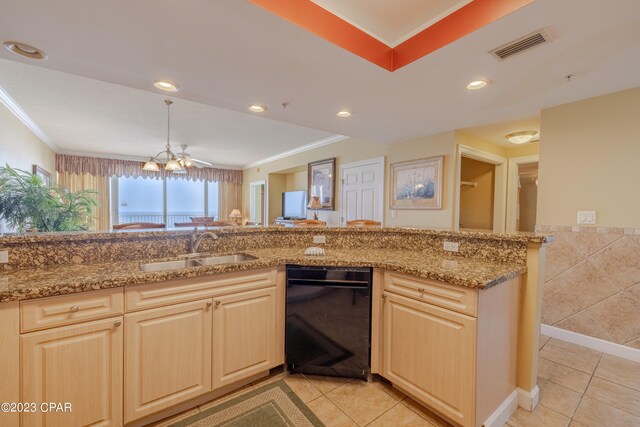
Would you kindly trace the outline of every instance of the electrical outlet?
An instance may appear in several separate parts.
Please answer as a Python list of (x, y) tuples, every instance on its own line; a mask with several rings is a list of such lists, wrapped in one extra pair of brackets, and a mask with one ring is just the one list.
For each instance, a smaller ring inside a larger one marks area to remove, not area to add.
[(596, 211), (578, 211), (577, 214), (577, 224), (582, 225), (595, 225), (596, 223)]
[(9, 262), (8, 255), (9, 254), (8, 250), (4, 250), (0, 251), (0, 264), (5, 264)]
[(443, 244), (443, 248), (445, 251), (458, 252), (459, 250), (459, 243), (457, 242), (453, 242), (445, 241)]
[(318, 244), (322, 244), (326, 243), (326, 237), (323, 235), (315, 235), (317, 236), (313, 236), (313, 243)]
[(396, 218), (397, 214), (396, 216), (396, 210), (391, 210), (391, 212), (392, 218)]

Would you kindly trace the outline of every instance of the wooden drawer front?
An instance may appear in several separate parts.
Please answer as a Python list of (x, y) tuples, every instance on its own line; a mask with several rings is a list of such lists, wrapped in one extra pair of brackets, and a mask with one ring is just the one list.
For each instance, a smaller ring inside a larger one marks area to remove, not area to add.
[(223, 274), (191, 279), (181, 279), (147, 285), (139, 285), (127, 287), (125, 293), (126, 311), (133, 311), (190, 301), (233, 293), (265, 288), (276, 285), (276, 269), (263, 269), (261, 270), (253, 270)]
[(415, 299), (458, 312), (476, 317), (477, 315), (477, 290), (421, 278), (400, 273), (385, 271), (384, 276), (384, 290)]
[(120, 315), (124, 312), (123, 288), (117, 288), (81, 293), (30, 300), (21, 302), (21, 332), (26, 332), (103, 318)]

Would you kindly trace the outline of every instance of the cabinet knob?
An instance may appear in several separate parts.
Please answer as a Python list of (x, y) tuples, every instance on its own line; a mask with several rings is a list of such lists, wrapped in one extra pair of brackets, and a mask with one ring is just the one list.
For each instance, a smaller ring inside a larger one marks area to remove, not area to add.
[(425, 288), (418, 288), (418, 290), (421, 294), (425, 292)]
[(215, 303), (216, 306), (218, 306), (222, 303), (221, 302), (220, 300), (216, 300)]
[(117, 321), (114, 323), (114, 327), (118, 327), (122, 325), (122, 322), (121, 321)]
[(387, 297), (386, 293), (384, 293), (380, 296), (384, 299), (388, 298)]
[(79, 309), (80, 308), (76, 305), (74, 305), (70, 307), (69, 311), (72, 313), (74, 313), (78, 311)]
[(208, 308), (212, 307), (212, 302), (207, 302), (206, 305)]

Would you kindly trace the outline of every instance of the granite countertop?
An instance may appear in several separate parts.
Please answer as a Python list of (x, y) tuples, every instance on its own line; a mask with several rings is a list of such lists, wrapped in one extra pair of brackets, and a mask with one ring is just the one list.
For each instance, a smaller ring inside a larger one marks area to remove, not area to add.
[[(265, 248), (240, 252), (256, 257), (257, 260), (223, 265), (194, 267), (187, 269), (152, 272), (142, 272), (139, 268), (140, 261), (121, 261), (93, 264), (71, 265), (34, 269), (19, 269), (0, 275), (0, 302), (30, 299), (132, 285), (159, 282), (173, 279), (197, 277), (228, 272), (250, 270), (288, 264), (350, 266), (365, 266), (376, 267), (472, 288), (485, 289), (524, 273), (526, 269), (522, 266), (496, 263), (458, 256), (401, 250), (378, 250), (326, 249), (326, 255), (321, 257), (305, 256), (303, 248)], [(161, 261), (155, 258), (147, 261)]]

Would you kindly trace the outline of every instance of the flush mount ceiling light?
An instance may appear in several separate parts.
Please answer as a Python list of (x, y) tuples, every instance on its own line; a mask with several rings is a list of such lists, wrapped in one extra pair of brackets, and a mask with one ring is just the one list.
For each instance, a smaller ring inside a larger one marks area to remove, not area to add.
[[(164, 155), (164, 166), (165, 170), (173, 172), (182, 170), (183, 168), (179, 162), (179, 158), (171, 151), (170, 140), (170, 106), (174, 103), (170, 100), (166, 100), (164, 101), (167, 106), (167, 143), (165, 149), (149, 159), (143, 167), (143, 170), (156, 172), (160, 170), (158, 163), (160, 156)], [(185, 163), (184, 168), (188, 167)]]
[(488, 85), (488, 81), (486, 80), (476, 80), (471, 82), (465, 87), (470, 90), (475, 90), (483, 88)]
[(338, 117), (344, 118), (349, 117), (352, 115), (352, 112), (348, 110), (341, 110), (337, 112), (336, 115)]
[(169, 92), (178, 92), (179, 90), (179, 85), (175, 83), (168, 81), (162, 80), (158, 80), (153, 83), (155, 87), (161, 90)]
[(3, 43), (6, 49), (16, 54), (30, 59), (39, 60), (43, 60), (47, 58), (45, 53), (39, 49), (27, 44), (13, 41), (7, 41)]
[(523, 144), (532, 141), (538, 133), (537, 131), (521, 131), (505, 135), (505, 138), (510, 142), (514, 144)]
[(266, 111), (266, 107), (265, 107), (258, 105), (252, 105), (248, 107), (249, 110), (253, 112), (260, 113)]

